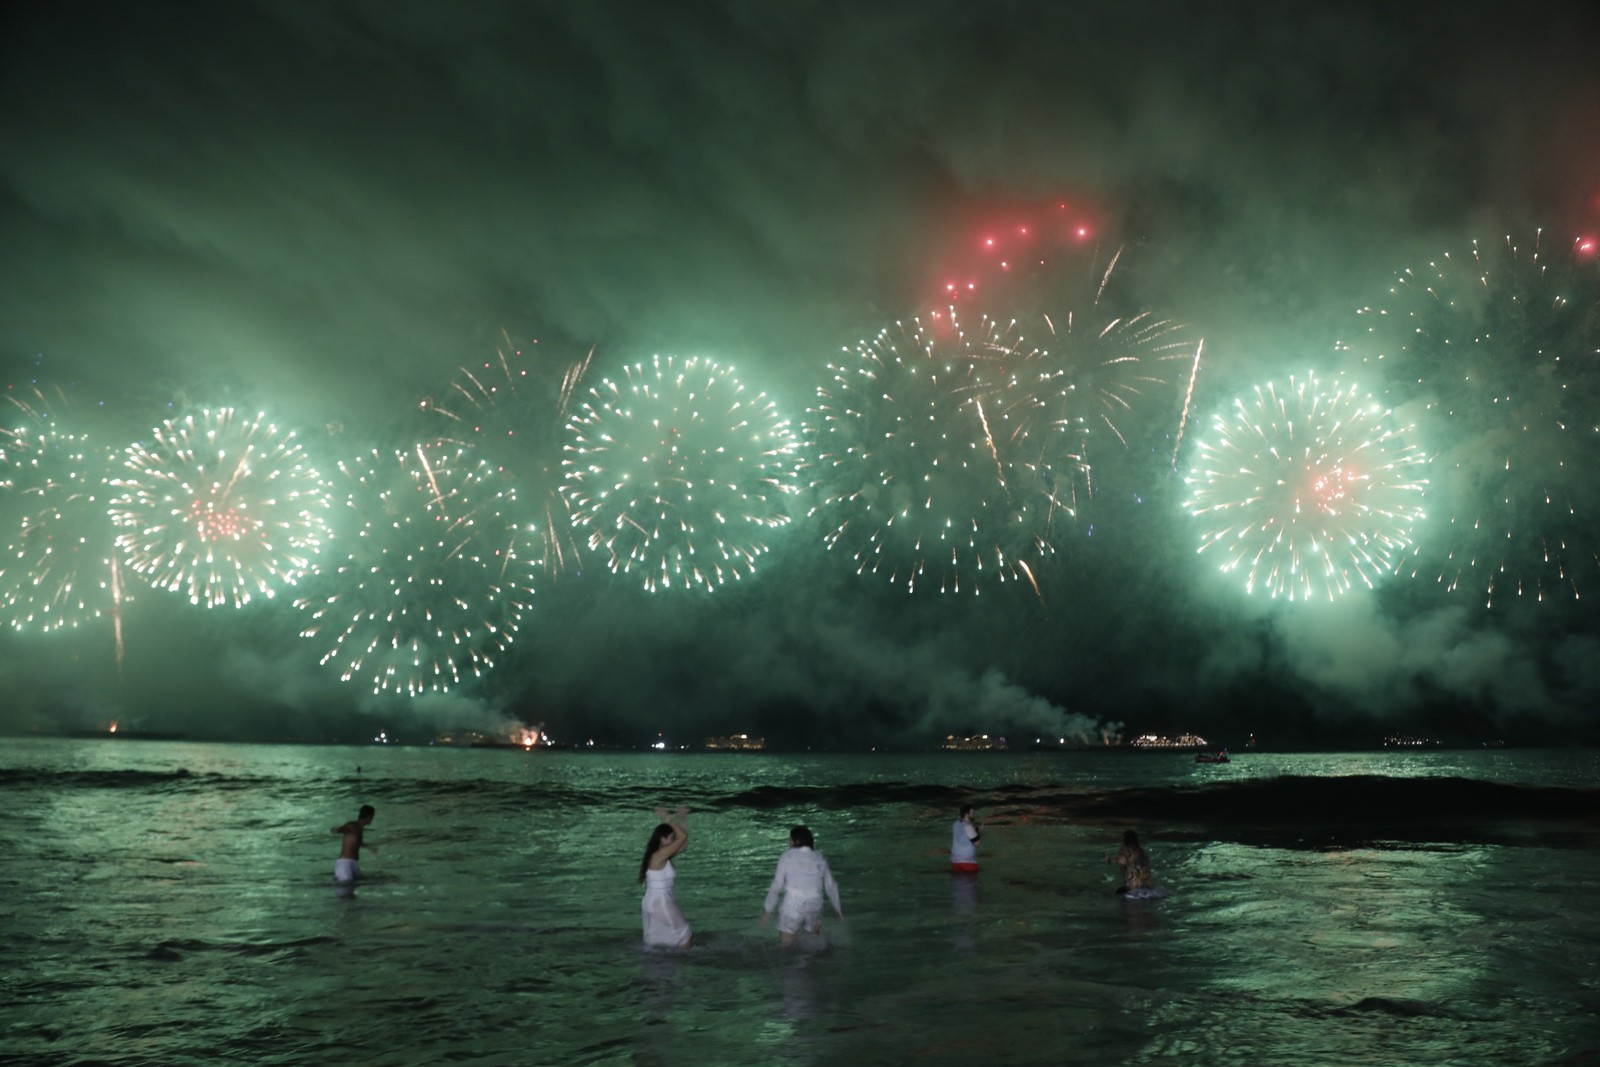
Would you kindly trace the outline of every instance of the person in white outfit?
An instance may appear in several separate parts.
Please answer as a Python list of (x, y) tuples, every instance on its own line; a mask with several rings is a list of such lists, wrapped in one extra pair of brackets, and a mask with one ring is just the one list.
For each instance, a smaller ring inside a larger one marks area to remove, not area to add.
[(978, 868), (976, 845), (981, 838), (981, 830), (974, 820), (973, 809), (969, 804), (960, 809), (959, 818), (952, 825), (951, 864), (952, 872), (977, 874)]
[(689, 835), (686, 825), (687, 807), (680, 806), (675, 814), (669, 818), (664, 808), (657, 809), (657, 816), (662, 820), (652, 833), (640, 868), (639, 881), (647, 886), (641, 905), (644, 943), (648, 947), (690, 948), (692, 938), (692, 930), (676, 904), (674, 890), (675, 870), (670, 860), (687, 846)]
[(824, 896), (840, 919), (844, 919), (837, 884), (825, 857), (815, 850), (812, 832), (803, 825), (791, 828), (789, 849), (781, 856), (765, 902), (762, 923), (767, 923), (781, 895), (782, 903), (778, 911), (778, 926), (781, 946), (791, 946), (802, 928), (813, 934), (820, 933)]

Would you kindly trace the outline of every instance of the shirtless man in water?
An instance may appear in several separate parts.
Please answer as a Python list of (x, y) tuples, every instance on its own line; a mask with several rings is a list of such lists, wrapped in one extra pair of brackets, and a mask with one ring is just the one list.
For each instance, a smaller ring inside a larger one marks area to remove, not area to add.
[[(375, 809), (370, 805), (363, 805), (359, 810), (357, 819), (332, 828), (331, 833), (342, 836), (341, 852), (335, 866), (335, 881), (345, 883), (354, 881), (360, 876), (359, 855), (364, 842), (363, 837), (364, 831), (375, 815)], [(377, 851), (378, 846), (368, 843), (367, 848)]]

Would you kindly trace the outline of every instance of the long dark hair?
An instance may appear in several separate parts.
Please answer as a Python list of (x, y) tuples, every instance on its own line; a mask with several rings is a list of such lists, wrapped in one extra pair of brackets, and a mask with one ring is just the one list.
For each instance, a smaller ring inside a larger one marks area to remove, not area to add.
[(653, 831), (641, 862), (638, 879), (641, 883), (645, 881), (646, 873), (650, 859), (661, 846), (666, 837), (676, 832), (674, 827), (666, 823), (661, 823)]
[(1142, 847), (1137, 836), (1136, 832), (1131, 829), (1127, 829), (1124, 834), (1123, 841), (1124, 846), (1138, 849)]
[(790, 837), (795, 846), (800, 847), (814, 848), (814, 838), (811, 830), (802, 824), (792, 827)]

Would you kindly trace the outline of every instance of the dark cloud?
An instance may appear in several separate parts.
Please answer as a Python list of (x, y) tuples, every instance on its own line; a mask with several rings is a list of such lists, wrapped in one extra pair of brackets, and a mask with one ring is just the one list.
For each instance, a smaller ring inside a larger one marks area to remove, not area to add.
[[(418, 404), (511, 339), (558, 367), (595, 348), (591, 383), (655, 352), (721, 360), (798, 417), (838, 350), (929, 303), (937, 264), (986, 223), (1065, 197), (1095, 216), (1102, 261), (1120, 246), (1114, 300), (1182, 320), (1207, 341), (1191, 422), (1266, 377), (1334, 366), (1357, 307), (1377, 299), (1399, 271), (1470, 239), (1543, 226), (1567, 234), (1600, 223), (1600, 82), (1590, 52), (1600, 18), (1588, 3), (1192, 7), (940, 3), (840, 4), (818, 0), (775, 5), (315, 3), (12, 4), (4, 14), (0, 93), (0, 357), (10, 385), (60, 387), (106, 439), (132, 440), (163, 419), (218, 403), (263, 409), (304, 429), (308, 446), (338, 459), (412, 431)], [(77, 633), (4, 637), (9, 724), (25, 730), (127, 714), (212, 735), (363, 738), (377, 724), (426, 730), (523, 717), (570, 735), (757, 728), (789, 743), (906, 742), (968, 728), (1092, 734), (1099, 724), (1369, 737), (1395, 723), (1592, 736), (1594, 620), (1585, 599), (1484, 608), (1411, 581), (1303, 612), (1246, 598), (1193, 551), (1165, 423), (1127, 456), (1107, 458), (1093, 514), (1065, 542), (1037, 594), (914, 598), (867, 583), (811, 539), (781, 538), (757, 575), (710, 597), (649, 596), (609, 577), (601, 560), (542, 587), (510, 653), (481, 684), (411, 704), (371, 697), (319, 670), (288, 597), (246, 612), (198, 615), (152, 591), (130, 606), (120, 672), (103, 621)]]

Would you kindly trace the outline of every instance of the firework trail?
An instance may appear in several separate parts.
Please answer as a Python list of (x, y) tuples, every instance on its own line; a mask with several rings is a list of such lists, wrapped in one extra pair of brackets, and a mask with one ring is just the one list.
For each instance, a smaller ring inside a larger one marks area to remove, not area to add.
[(134, 444), (125, 451), (122, 476), (113, 479), (109, 516), (119, 530), (115, 541), (129, 563), (151, 586), (182, 593), (197, 605), (242, 607), (258, 595), (271, 598), (280, 586), (294, 583), (309, 567), (325, 539), (328, 501), (319, 472), (311, 466), (295, 435), (265, 421), (264, 415), (241, 419), (230, 407), (164, 423), (153, 431), (155, 445)]
[(605, 553), (614, 574), (634, 574), (649, 591), (688, 586), (709, 590), (754, 572), (771, 530), (790, 523), (788, 501), (798, 490), (798, 440), (766, 394), (750, 395), (730, 371), (709, 360), (656, 356), (650, 365), (630, 365), (622, 382), (605, 379), (569, 419), (564, 491), (591, 550)]
[(1172, 470), (1177, 469), (1184, 435), (1192, 404), (1194, 389), (1198, 377), (1203, 349), (1203, 341), (1196, 343), (1194, 358), (1184, 399), (1172, 455)]
[[(1148, 310), (1128, 307), (1116, 284), (1125, 249), (1119, 247), (1105, 260), (1092, 248), (1068, 249), (1009, 280), (1018, 284), (992, 287), (991, 302), (1007, 302), (1037, 346), (1009, 367), (1007, 414), (1040, 446), (1049, 443), (1050, 453), (1039, 458), (1060, 472), (1074, 472), (1070, 494), (1086, 526), (1093, 520), (1088, 506), (1108, 479), (1118, 493), (1132, 490), (1138, 479), (1163, 475), (1145, 455), (1158, 449), (1157, 441), (1171, 437), (1173, 459), (1165, 470), (1174, 468), (1200, 367), (1202, 343), (1186, 325)], [(1178, 403), (1182, 376), (1187, 376), (1187, 389)]]
[(0, 600), (14, 629), (52, 631), (111, 615), (116, 633), (119, 665), (121, 661), (120, 606), (125, 599), (107, 504), (113, 468), (113, 449), (95, 445), (87, 435), (63, 431), (45, 395), (34, 389), (29, 397), (7, 396), (21, 417), (19, 426), (0, 431), (0, 498), (3, 502), (4, 557), (0, 559)]
[(581, 565), (582, 554), (569, 503), (561, 490), (564, 435), (571, 400), (591, 364), (593, 349), (577, 361), (535, 360), (504, 335), (504, 345), (478, 367), (462, 367), (443, 396), (425, 398), (419, 407), (436, 418), (438, 443), (471, 448), (517, 486), (520, 506), (532, 509), (541, 538), (536, 558), (552, 581)]
[(1123, 429), (1128, 419), (1139, 415), (1148, 393), (1158, 388), (1164, 395), (1177, 378), (1171, 363), (1189, 364), (1191, 386), (1199, 367), (1200, 345), (1181, 324), (1144, 312), (1127, 317), (1117, 316), (1085, 328), (1081, 315), (1069, 312), (1059, 333), (1054, 317), (1044, 318), (1052, 336), (1041, 351), (1025, 386), (1032, 399), (1036, 419), (1045, 421), (1069, 441), (1072, 453), (1081, 457), (1089, 474), (1105, 450), (1100, 446), (1114, 441), (1118, 451), (1127, 450), (1132, 431)]
[(1339, 347), (1387, 378), (1387, 403), (1411, 412), (1433, 446), (1428, 524), (1402, 570), (1413, 576), (1434, 579), (1447, 591), (1466, 590), (1493, 607), (1510, 597), (1540, 602), (1577, 596), (1598, 571), (1594, 472), (1600, 466), (1600, 266), (1580, 247), (1547, 249), (1537, 231), (1524, 240), (1511, 239), (1472, 245), (1400, 274), (1382, 301), (1358, 310), (1356, 333)]
[(533, 593), (535, 535), (514, 522), (515, 494), (489, 464), (465, 450), (418, 446), (410, 450), (385, 454), (375, 451), (339, 465), (333, 478), (335, 535), (325, 559), (307, 582), (306, 594), (294, 603), (311, 617), (301, 635), (323, 644), (322, 664), (338, 670), (343, 682), (361, 678), (378, 694), (385, 692), (415, 696), (428, 691), (446, 691), (492, 670), (497, 656), (509, 647)]
[(1199, 552), (1219, 556), (1223, 573), (1244, 572), (1246, 589), (1292, 600), (1337, 599), (1358, 583), (1369, 588), (1394, 568), (1409, 545), (1412, 526), (1421, 518), (1426, 456), (1412, 443), (1409, 427), (1396, 427), (1392, 414), (1352, 384), (1322, 383), (1310, 375), (1260, 387), (1214, 419), (1210, 436), (1198, 442), (1199, 455), (1186, 481), (1190, 489), (1186, 507), (1203, 525)]
[(1073, 515), (1072, 492), (1077, 459), (1058, 446), (1053, 428), (1034, 419), (1033, 397), (1017, 384), (1038, 354), (1011, 328), (983, 318), (978, 330), (968, 335), (953, 309), (935, 319), (899, 323), (845, 351), (846, 358), (828, 368), (833, 381), (820, 386), (805, 423), (816, 497), (810, 516), (823, 524), (826, 547), (849, 556), (858, 574), (874, 574), (908, 591), (981, 592), (985, 586), (1020, 579), (1038, 593), (1036, 566), (1055, 552), (1056, 526)]

